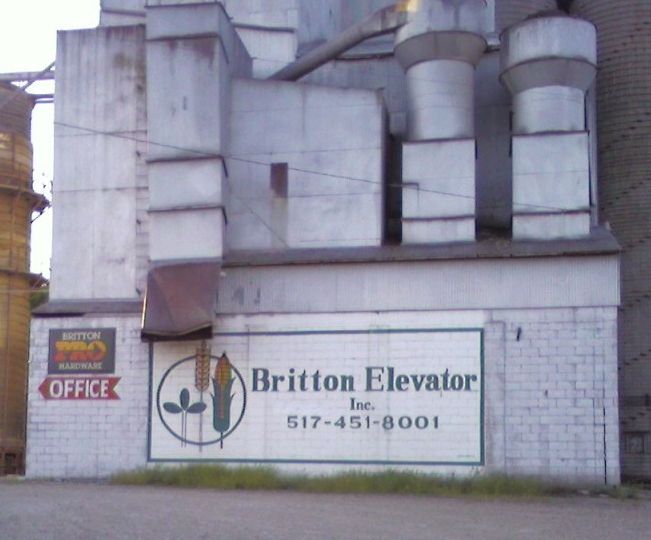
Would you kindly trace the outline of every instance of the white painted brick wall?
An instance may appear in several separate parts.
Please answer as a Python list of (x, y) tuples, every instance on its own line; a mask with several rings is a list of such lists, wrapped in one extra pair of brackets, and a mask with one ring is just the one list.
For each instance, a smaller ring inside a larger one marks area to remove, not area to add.
[[(506, 363), (503, 373), (504, 418), (501, 424), (493, 417), (503, 430), (503, 472), (599, 483), (607, 477), (609, 483), (619, 483), (617, 363), (617, 309), (597, 308), (491, 312), (491, 318), (503, 323), (505, 329), (503, 342), (506, 350)], [(502, 339), (495, 332), (487, 331), (487, 341)], [(496, 458), (492, 465), (499, 469), (500, 463)]]
[[(617, 386), (617, 309), (601, 308), (480, 311), (467, 312), (294, 315), (277, 315), (220, 318), (217, 325), (221, 332), (249, 330), (262, 331), (284, 331), (302, 329), (422, 328), (483, 327), (485, 360), (485, 434), (486, 466), (482, 469), (470, 467), (440, 467), (435, 470), (441, 473), (469, 474), (482, 471), (535, 476), (580, 482), (603, 483), (606, 474), (610, 484), (619, 482)], [(147, 445), (149, 370), (148, 346), (140, 342), (139, 317), (35, 319), (33, 323), (29, 391), (27, 473), (28, 477), (91, 477), (104, 476), (120, 470), (147, 466)], [(116, 388), (121, 400), (110, 402), (74, 401), (45, 401), (37, 391), (46, 374), (48, 328), (84, 327), (117, 327), (116, 376), (123, 378)], [(320, 473), (337, 470), (341, 467), (318, 467), (302, 466), (301, 470)], [(213, 348), (221, 353), (220, 344), (215, 340)]]
[[(140, 317), (97, 317), (93, 318), (62, 318), (34, 319), (32, 323), (29, 371), (27, 469), (26, 474), (30, 477), (102, 477), (117, 471), (141, 467), (145, 464), (148, 405), (148, 346), (140, 342)], [(80, 327), (116, 327), (116, 363), (115, 376), (122, 378), (115, 389), (121, 400), (111, 401), (65, 401), (45, 400), (37, 389), (47, 375), (48, 333), (49, 328), (76, 328)]]

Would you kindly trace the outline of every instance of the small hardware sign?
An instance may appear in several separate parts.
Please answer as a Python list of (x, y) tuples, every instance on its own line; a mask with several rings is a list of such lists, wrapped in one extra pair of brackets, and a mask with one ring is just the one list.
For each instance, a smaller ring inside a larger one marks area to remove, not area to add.
[(56, 329), (50, 330), (49, 339), (48, 374), (52, 375), (75, 374), (109, 374), (115, 372), (115, 340), (116, 332), (114, 328), (106, 328), (100, 329), (91, 328), (87, 329)]
[(39, 385), (39, 390), (43, 398), (50, 400), (116, 400), (120, 399), (115, 390), (116, 386), (121, 379), (118, 377), (72, 377), (68, 378), (64, 377), (48, 377)]

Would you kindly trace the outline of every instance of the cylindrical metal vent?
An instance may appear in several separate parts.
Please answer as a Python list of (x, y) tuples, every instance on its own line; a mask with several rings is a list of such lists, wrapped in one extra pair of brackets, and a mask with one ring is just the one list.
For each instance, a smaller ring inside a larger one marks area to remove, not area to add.
[(396, 33), (395, 55), (407, 74), (408, 112), (408, 128), (410, 141), (445, 139), (474, 138), (474, 67), (481, 57), (486, 47), (482, 29), (485, 5), (484, 0), (472, 0), (460, 3), (447, 0), (422, 0), (417, 11), (409, 13), (409, 22)]
[(33, 100), (27, 94), (7, 85), (0, 84), (0, 415), (0, 474), (21, 471), (24, 453), (26, 386), (30, 315), (29, 297), (30, 289), (29, 260), (30, 220), (33, 209), (43, 201), (42, 197), (35, 194), (31, 191), (32, 168), (32, 149), (29, 137)]
[(556, 0), (495, 0), (495, 6), (496, 28), (499, 34), (508, 27), (521, 21), (529, 16), (539, 12), (556, 8)]
[(594, 79), (596, 72), (596, 29), (591, 23), (564, 15), (560, 11), (551, 14), (531, 17), (508, 28), (502, 35), (501, 61), (502, 65), (502, 81), (514, 95), (514, 134), (526, 134), (559, 131), (583, 131), (585, 127), (585, 93)]
[(622, 307), (619, 326), (620, 398), (622, 473), (625, 478), (651, 481), (651, 346), (651, 222), (649, 210), (651, 206), (651, 55), (651, 2), (647, 0), (574, 0), (571, 11), (597, 25), (599, 70), (597, 78), (597, 100), (600, 214), (603, 220), (609, 222), (615, 235), (623, 246), (622, 265)]

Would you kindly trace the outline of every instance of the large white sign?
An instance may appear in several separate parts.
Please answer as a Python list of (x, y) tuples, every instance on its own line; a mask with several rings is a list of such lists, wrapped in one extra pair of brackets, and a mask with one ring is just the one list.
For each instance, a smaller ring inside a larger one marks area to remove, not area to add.
[(155, 343), (151, 361), (150, 461), (183, 461), (202, 460), (251, 463), (324, 463), (434, 465), (483, 465), (483, 380), (482, 331), (477, 329), (433, 330), (395, 330), (319, 331), (215, 335), (209, 352), (198, 343)]

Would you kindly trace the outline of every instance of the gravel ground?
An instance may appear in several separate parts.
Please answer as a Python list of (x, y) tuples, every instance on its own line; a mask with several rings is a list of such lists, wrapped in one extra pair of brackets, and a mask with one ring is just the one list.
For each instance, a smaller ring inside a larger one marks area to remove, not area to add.
[(408, 496), (325, 495), (277, 492), (227, 492), (150, 487), (127, 487), (85, 483), (0, 481), (0, 540), (99, 540), (103, 539), (172, 540), (216, 539), (241, 540), (309, 539), (314, 540), (409, 540), (460, 539), (505, 540), (517, 539), (538, 540), (608, 540), (624, 538), (647, 538), (651, 529), (651, 500), (623, 501), (586, 497), (511, 501), (425, 498)]

